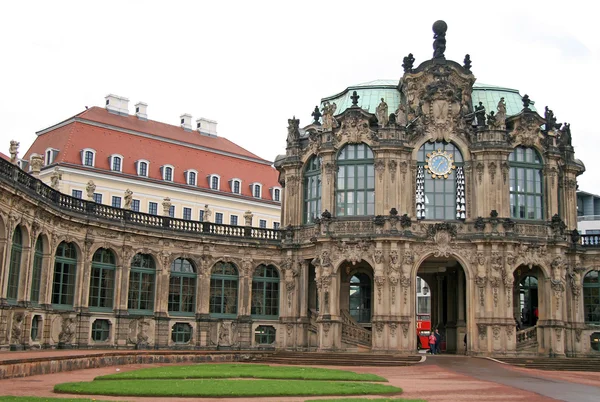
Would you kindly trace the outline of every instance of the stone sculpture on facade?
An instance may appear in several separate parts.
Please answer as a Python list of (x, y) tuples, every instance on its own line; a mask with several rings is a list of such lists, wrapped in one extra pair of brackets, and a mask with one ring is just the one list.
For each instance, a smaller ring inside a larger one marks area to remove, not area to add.
[(477, 124), (477, 126), (481, 127), (485, 126), (486, 122), (485, 118), (486, 112), (485, 107), (481, 101), (480, 100), (479, 104), (475, 107), (475, 113)]
[(404, 70), (405, 74), (406, 72), (410, 72), (412, 71), (415, 59), (412, 53), (409, 53), (409, 55), (404, 57), (402, 66)]
[(12, 140), (11, 139), (9, 149), (10, 159), (11, 163), (16, 164), (17, 162), (18, 149), (20, 144), (18, 141)]
[(210, 209), (208, 204), (205, 204), (203, 212), (203, 221), (206, 222), (211, 222), (212, 211)]
[(51, 187), (56, 190), (58, 190), (60, 185), (59, 182), (62, 178), (62, 173), (59, 168), (60, 167), (56, 166), (53, 171), (50, 177)]
[(172, 204), (170, 199), (169, 197), (165, 197), (163, 200), (162, 204), (163, 210), (163, 216), (170, 216), (170, 212)]
[(86, 186), (86, 191), (87, 199), (91, 201), (92, 200), (94, 199), (94, 195), (96, 188), (96, 187), (95, 183), (91, 180), (89, 180)]
[(318, 106), (315, 106), (315, 107), (311, 115), (313, 118), (313, 123), (311, 124), (317, 125), (321, 125), (320, 121), (319, 121), (322, 115), (320, 111)]
[(133, 193), (130, 189), (126, 189), (124, 193), (124, 204), (123, 208), (126, 209), (131, 209), (132, 205), (132, 199)]
[(441, 59), (445, 58), (444, 54), (446, 47), (446, 41), (445, 36), (447, 29), (447, 25), (443, 20), (438, 20), (433, 24), (434, 40), (433, 46), (434, 50), (433, 57), (435, 59)]
[(330, 105), (329, 101), (325, 101), (323, 105), (322, 112), (322, 119), (323, 123), (322, 124), (323, 130), (327, 131), (331, 131), (332, 129), (337, 127), (337, 123), (333, 117), (337, 108), (335, 101)]
[(11, 345), (20, 345), (22, 341), (22, 324), (25, 316), (21, 313), (15, 313), (13, 316), (13, 320), (11, 329), (10, 340)]
[(29, 164), (31, 169), (31, 174), (34, 176), (39, 176), (40, 171), (43, 166), (44, 162), (42, 155), (35, 153), (33, 153), (30, 158)]
[(505, 122), (507, 114), (506, 113), (506, 106), (504, 97), (501, 97), (500, 101), (498, 102), (497, 109), (496, 118), (497, 128), (501, 130), (507, 129), (506, 128), (506, 124)]
[(75, 334), (75, 330), (74, 326), (75, 326), (73, 318), (69, 317), (64, 317), (62, 321), (61, 327), (61, 331), (59, 335), (59, 343), (66, 345), (72, 343)]
[(389, 121), (388, 106), (384, 99), (385, 98), (381, 98), (381, 103), (377, 106), (376, 111), (377, 116), (379, 123), (380, 126), (383, 127), (387, 126)]
[(300, 120), (295, 118), (295, 115), (292, 119), (288, 119), (288, 128), (287, 143), (288, 147), (294, 144), (298, 141), (300, 135), (299, 130), (299, 126)]

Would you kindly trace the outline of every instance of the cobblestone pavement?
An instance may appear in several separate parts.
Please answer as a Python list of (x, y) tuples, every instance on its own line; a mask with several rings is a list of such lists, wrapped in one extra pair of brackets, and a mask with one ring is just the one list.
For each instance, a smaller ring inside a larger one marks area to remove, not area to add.
[[(520, 401), (541, 402), (561, 400), (568, 401), (600, 401), (600, 373), (550, 372), (517, 368), (500, 364), (486, 359), (443, 355), (434, 357), (428, 356), (424, 363), (407, 367), (329, 367), (380, 375), (388, 379), (390, 384), (400, 387), (404, 390), (402, 398), (421, 398), (430, 402), (475, 401)], [(158, 365), (127, 365), (27, 377), (0, 381), (0, 395), (24, 395), (50, 397), (67, 396), (52, 393), (53, 386), (58, 383), (76, 381), (89, 381), (99, 375), (113, 373), (118, 369), (125, 371)], [(205, 398), (201, 401), (300, 401), (319, 398)], [(162, 401), (191, 401), (199, 398), (142, 398), (93, 396), (97, 400)], [(5, 360), (6, 354), (2, 352), (0, 360)], [(61, 353), (78, 354), (75, 350)], [(16, 353), (9, 353), (14, 358)]]

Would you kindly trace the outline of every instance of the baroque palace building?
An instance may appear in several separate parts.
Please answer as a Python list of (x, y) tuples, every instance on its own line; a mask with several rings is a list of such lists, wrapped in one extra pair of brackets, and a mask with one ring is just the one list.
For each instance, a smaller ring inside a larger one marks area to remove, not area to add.
[(569, 124), (559, 124), (549, 107), (540, 116), (528, 96), (511, 89), (476, 84), (468, 54), (462, 64), (445, 59), (446, 23), (434, 23), (434, 57), (416, 66), (411, 53), (404, 60), (404, 73), (398, 81), (372, 81), (323, 99), (313, 113), (314, 122), (302, 128), (296, 118), (289, 119), (286, 153), (275, 160), (282, 188), (281, 229), (258, 227), (249, 212), (242, 226), (203, 222), (103, 205), (60, 192), (38, 179), (41, 162), (31, 163), (31, 174), (16, 166), (16, 154), (11, 150), (11, 162), (0, 160), (0, 347), (15, 349), (40, 347), (135, 348), (348, 350), (416, 352), (416, 301), (426, 281), (431, 303), (431, 323), (442, 331), (448, 352), (463, 352), (466, 338), (468, 352), (475, 355), (518, 354), (561, 356), (594, 355), (600, 348), (596, 341), (600, 320), (598, 272), (600, 262), (598, 237), (577, 233), (577, 178), (586, 168), (574, 155)]

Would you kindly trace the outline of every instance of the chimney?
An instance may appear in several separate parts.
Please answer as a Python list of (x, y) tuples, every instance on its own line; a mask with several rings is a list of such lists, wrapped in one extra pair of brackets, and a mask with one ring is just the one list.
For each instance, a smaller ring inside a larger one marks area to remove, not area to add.
[(207, 119), (205, 118), (200, 118), (196, 120), (197, 124), (197, 131), (200, 133), (208, 136), (212, 136), (216, 137), (217, 135), (217, 128), (216, 130), (217, 123), (216, 121)]
[(136, 116), (141, 120), (147, 120), (147, 104), (143, 102), (138, 102), (135, 106)]
[(191, 123), (192, 121), (192, 117), (191, 115), (186, 113), (187, 114), (182, 114), (180, 117), (180, 124), (182, 128), (187, 131), (191, 131), (192, 129)]
[(106, 109), (110, 112), (116, 114), (127, 116), (129, 115), (128, 106), (129, 99), (114, 94), (110, 94), (105, 97), (106, 101)]

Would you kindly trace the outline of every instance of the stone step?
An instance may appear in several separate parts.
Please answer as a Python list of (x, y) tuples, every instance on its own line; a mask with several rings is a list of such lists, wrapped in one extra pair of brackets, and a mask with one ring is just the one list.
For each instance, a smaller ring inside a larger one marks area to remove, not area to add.
[(505, 363), (521, 367), (528, 368), (546, 370), (582, 371), (595, 372), (600, 372), (600, 358), (510, 358), (498, 358), (496, 359)]
[(358, 353), (319, 353), (309, 352), (305, 353), (289, 352), (279, 352), (269, 356), (263, 356), (252, 361), (259, 362), (296, 365), (331, 365), (354, 366), (404, 366), (419, 363), (421, 360), (421, 356), (400, 355), (393, 355)]

